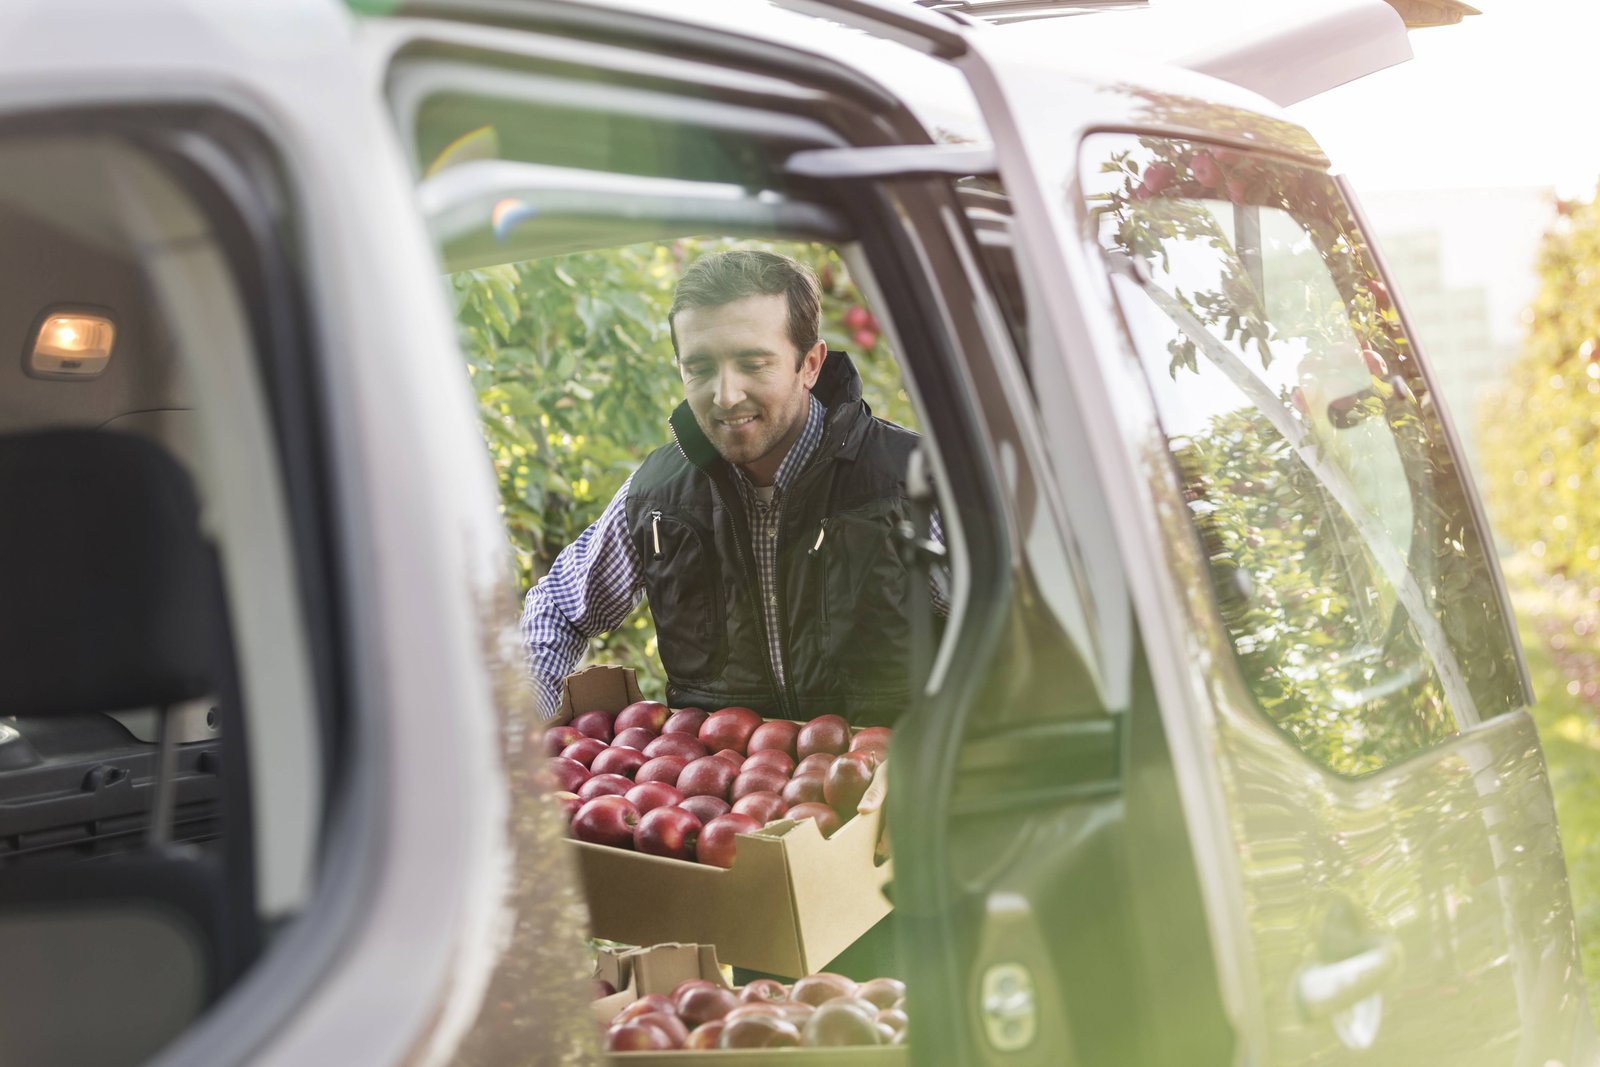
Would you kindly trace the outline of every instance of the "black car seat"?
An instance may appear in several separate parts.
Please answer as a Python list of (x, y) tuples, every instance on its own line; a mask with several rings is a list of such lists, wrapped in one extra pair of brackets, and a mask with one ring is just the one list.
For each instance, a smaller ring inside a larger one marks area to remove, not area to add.
[(160, 446), (129, 434), (64, 430), (0, 437), (0, 712), (19, 719), (79, 717), (128, 708), (162, 709), (204, 697), (215, 700), (219, 719), (220, 841), (208, 850), (170, 840), (174, 736), (163, 728), (150, 793), (150, 817), (143, 847), (119, 854), (0, 869), (0, 1064), (136, 1064), (171, 1040), (240, 973), (256, 952), (258, 942), (243, 715), (216, 549), (203, 534), (195, 491), (186, 471)]

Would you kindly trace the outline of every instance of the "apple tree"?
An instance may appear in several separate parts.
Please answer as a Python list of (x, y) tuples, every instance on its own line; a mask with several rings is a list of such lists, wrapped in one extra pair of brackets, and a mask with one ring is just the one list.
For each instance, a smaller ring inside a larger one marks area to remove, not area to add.
[(1482, 412), (1481, 435), (1489, 504), (1500, 534), (1541, 576), (1576, 585), (1582, 595), (1600, 597), (1600, 500), (1593, 491), (1600, 464), (1600, 289), (1600, 210), (1591, 202), (1558, 204), (1558, 218), (1543, 240), (1538, 262), (1540, 286), (1528, 315), (1528, 328), (1521, 354), (1509, 368), (1503, 388), (1496, 391)]

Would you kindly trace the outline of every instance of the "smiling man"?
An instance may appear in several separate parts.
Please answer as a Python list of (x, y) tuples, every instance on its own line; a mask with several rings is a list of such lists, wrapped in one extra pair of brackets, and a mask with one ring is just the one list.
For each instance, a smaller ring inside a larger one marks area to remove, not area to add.
[[(909, 514), (903, 480), (918, 435), (872, 415), (861, 395), (860, 377), (846, 354), (828, 351), (819, 337), (820, 300), (817, 281), (807, 268), (786, 256), (739, 249), (703, 257), (689, 267), (677, 288), (668, 319), (685, 398), (669, 419), (674, 441), (651, 453), (591, 527), (561, 552), (548, 574), (528, 593), (521, 627), (542, 716), (555, 714), (562, 680), (579, 662), (588, 639), (620, 626), (643, 596), (649, 602), (672, 707), (749, 706), (769, 716), (803, 719), (833, 711), (860, 725), (889, 722), (907, 704), (910, 624), (907, 569), (896, 544), (896, 525)], [(945, 610), (938, 583), (934, 583), (935, 607)]]

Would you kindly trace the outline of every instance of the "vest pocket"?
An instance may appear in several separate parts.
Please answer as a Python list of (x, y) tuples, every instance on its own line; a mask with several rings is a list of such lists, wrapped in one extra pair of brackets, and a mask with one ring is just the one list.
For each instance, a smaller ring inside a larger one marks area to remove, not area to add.
[(635, 534), (642, 562), (647, 598), (655, 624), (659, 656), (668, 678), (681, 683), (703, 683), (710, 680), (723, 664), (726, 642), (720, 608), (718, 561), (707, 535), (690, 524), (661, 511), (646, 510)]
[(909, 638), (907, 611), (907, 569), (902, 565), (888, 514), (843, 514), (828, 519), (825, 539), (813, 562), (821, 562), (824, 569), (824, 616), (826, 620), (827, 657), (849, 692), (865, 694), (904, 686)]

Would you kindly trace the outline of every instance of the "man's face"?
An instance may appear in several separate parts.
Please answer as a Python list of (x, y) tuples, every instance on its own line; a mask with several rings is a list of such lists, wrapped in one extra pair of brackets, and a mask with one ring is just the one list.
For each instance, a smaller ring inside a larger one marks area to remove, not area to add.
[(825, 345), (820, 341), (801, 358), (787, 334), (787, 298), (782, 294), (760, 294), (721, 305), (680, 310), (674, 321), (680, 356), (679, 368), (689, 406), (706, 437), (725, 459), (746, 469), (758, 486), (771, 484), (780, 463), (804, 427), (811, 391), (825, 358)]

